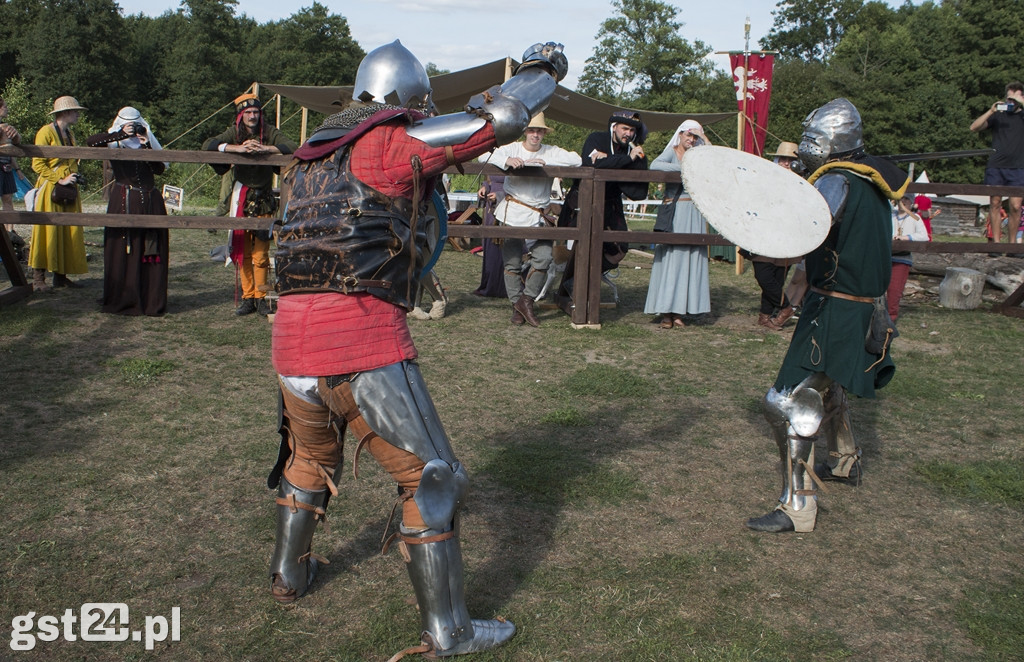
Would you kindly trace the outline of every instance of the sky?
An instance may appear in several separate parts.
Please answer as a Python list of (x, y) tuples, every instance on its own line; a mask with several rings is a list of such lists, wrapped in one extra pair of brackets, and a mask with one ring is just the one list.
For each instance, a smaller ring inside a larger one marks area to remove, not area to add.
[[(425, 65), (430, 62), (442, 69), (457, 71), (510, 56), (518, 60), (529, 46), (537, 42), (555, 41), (563, 44), (570, 70), (562, 85), (574, 90), (586, 59), (592, 55), (596, 37), (603, 21), (613, 16), (614, 11), (610, 0), (514, 0), (502, 3), (477, 0), (361, 0), (357, 1), (319, 0), (330, 12), (346, 17), (353, 37), (366, 52), (398, 38)], [(744, 50), (744, 20), (749, 16), (751, 22), (750, 49), (757, 50), (758, 42), (771, 28), (776, 0), (689, 0), (685, 2), (666, 0), (684, 8), (676, 18), (683, 24), (679, 34), (691, 43), (700, 40), (716, 51)], [(239, 0), (235, 14), (245, 14), (261, 23), (286, 18), (301, 9), (312, 5), (312, 0), (285, 3), (278, 0)], [(155, 16), (180, 7), (179, 0), (116, 0), (126, 14), (142, 14)], [(722, 71), (729, 70), (727, 55), (710, 55), (710, 59)], [(286, 83), (290, 81), (260, 81)]]

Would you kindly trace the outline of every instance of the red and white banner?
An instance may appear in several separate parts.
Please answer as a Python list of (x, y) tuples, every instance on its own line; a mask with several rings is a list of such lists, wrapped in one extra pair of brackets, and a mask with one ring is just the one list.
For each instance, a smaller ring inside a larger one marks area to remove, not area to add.
[(763, 156), (766, 137), (772, 84), (773, 55), (735, 53), (730, 55), (730, 61), (739, 111), (745, 114), (743, 125), (744, 142), (743, 151)]

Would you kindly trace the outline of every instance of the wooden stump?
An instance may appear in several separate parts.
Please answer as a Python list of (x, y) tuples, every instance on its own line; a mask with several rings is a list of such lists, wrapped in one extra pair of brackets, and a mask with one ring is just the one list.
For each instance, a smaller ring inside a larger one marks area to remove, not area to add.
[(971, 310), (976, 308), (982, 303), (982, 294), (985, 282), (985, 274), (975, 270), (959, 267), (948, 267), (945, 272), (945, 277), (939, 287), (939, 303), (944, 307), (961, 310)]

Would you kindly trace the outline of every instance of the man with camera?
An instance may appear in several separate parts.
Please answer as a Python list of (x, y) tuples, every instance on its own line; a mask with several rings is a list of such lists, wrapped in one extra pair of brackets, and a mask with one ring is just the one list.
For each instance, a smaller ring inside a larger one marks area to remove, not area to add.
[[(995, 152), (989, 159), (985, 173), (984, 185), (1024, 187), (1024, 83), (1014, 81), (1006, 85), (1004, 99), (995, 103), (970, 125), (970, 130), (975, 132), (987, 129), (992, 130), (992, 146)], [(1021, 218), (1022, 196), (1009, 196), (1007, 242), (1012, 244), (1017, 229), (1015, 225)], [(1001, 238), (1001, 221), (999, 213), (1003, 196), (993, 195), (990, 199), (988, 216), (994, 242), (999, 242)]]
[[(234, 123), (222, 133), (207, 140), (203, 146), (204, 150), (257, 155), (264, 154), (291, 154), (298, 146), (275, 127), (265, 122), (259, 98), (255, 94), (247, 93), (235, 98), (236, 115)], [(229, 243), (230, 256), (239, 270), (242, 290), (241, 305), (235, 310), (236, 315), (260, 314), (267, 315), (270, 311), (263, 286), (267, 283), (269, 271), (270, 225), (268, 221), (266, 230), (234, 230)], [(234, 184), (230, 199), (228, 216), (272, 218), (277, 214), (278, 202), (273, 192), (274, 166), (239, 164), (234, 166)], [(213, 164), (213, 170), (223, 176), (232, 166)]]

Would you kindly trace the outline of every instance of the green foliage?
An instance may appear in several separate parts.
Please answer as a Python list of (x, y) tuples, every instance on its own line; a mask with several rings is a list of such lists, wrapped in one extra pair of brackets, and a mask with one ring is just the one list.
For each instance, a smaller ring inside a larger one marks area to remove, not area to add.
[(1004, 461), (977, 462), (969, 463), (952, 463), (944, 461), (935, 461), (916, 467), (914, 471), (946, 494), (960, 498), (977, 499), (991, 503), (1006, 504), (1018, 507), (1024, 506), (1024, 463)]
[[(842, 39), (846, 29), (854, 23), (864, 6), (863, 0), (781, 0), (773, 14), (775, 21), (762, 45), (769, 49), (778, 50), (783, 57), (799, 59), (806, 61), (827, 61)], [(875, 2), (870, 4), (885, 6), (881, 3)]]
[(587, 61), (580, 79), (580, 92), (615, 104), (678, 112), (687, 97), (694, 96), (691, 89), (705, 86), (713, 68), (705, 59), (712, 49), (699, 40), (691, 43), (678, 34), (682, 24), (675, 20), (680, 10), (676, 7), (656, 0), (613, 0), (612, 5), (618, 14), (604, 21), (597, 36), (598, 42), (593, 54)]

